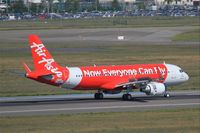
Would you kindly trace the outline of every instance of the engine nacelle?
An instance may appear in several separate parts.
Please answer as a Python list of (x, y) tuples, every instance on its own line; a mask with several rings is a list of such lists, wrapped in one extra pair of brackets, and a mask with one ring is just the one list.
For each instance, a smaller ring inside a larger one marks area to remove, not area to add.
[(162, 83), (155, 82), (151, 82), (148, 84), (147, 85), (145, 88), (141, 89), (141, 92), (144, 92), (148, 95), (161, 95), (165, 93), (165, 89), (166, 89), (164, 84)]

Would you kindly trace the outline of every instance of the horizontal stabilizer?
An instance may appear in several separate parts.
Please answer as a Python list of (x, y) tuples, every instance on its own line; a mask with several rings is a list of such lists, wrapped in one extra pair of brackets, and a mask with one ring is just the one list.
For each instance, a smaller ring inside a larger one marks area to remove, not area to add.
[(46, 76), (54, 75), (56, 74), (48, 71), (35, 71), (33, 72), (36, 76), (37, 74), (37, 77), (41, 77)]
[(13, 74), (15, 75), (24, 77), (26, 73), (13, 70), (7, 70), (6, 73)]
[(27, 65), (26, 63), (22, 62), (23, 65), (27, 73), (31, 72), (31, 71)]

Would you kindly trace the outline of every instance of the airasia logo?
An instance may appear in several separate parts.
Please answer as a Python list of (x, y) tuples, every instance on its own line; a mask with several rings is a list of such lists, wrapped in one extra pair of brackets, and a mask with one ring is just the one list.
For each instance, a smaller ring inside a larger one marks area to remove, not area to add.
[(47, 51), (42, 49), (44, 48), (44, 45), (42, 44), (36, 44), (34, 41), (31, 46), (31, 50), (33, 48), (37, 48), (33, 51), (40, 57), (42, 57), (41, 60), (38, 61), (38, 64), (40, 64), (44, 63), (44, 66), (45, 68), (53, 73), (54, 73), (58, 76), (56, 77), (62, 77), (62, 72), (57, 69), (59, 68), (52, 66), (52, 63), (55, 62), (54, 59), (50, 58), (46, 58), (46, 56), (47, 56), (45, 52)]

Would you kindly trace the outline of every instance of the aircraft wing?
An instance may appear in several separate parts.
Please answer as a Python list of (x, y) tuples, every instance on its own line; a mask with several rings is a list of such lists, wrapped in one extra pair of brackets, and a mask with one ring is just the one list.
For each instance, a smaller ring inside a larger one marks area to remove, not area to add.
[(145, 85), (150, 82), (148, 81), (150, 80), (138, 80), (140, 81), (135, 81), (123, 83), (117, 85), (116, 88), (119, 87), (130, 86), (128, 85), (136, 86)]
[(130, 81), (132, 82), (125, 80), (127, 81), (123, 80), (115, 80), (117, 81), (110, 82), (101, 86), (102, 88), (106, 89), (111, 90), (121, 87), (125, 88), (126, 87), (130, 85), (133, 86), (138, 87), (146, 85), (149, 83), (149, 80), (144, 80)]

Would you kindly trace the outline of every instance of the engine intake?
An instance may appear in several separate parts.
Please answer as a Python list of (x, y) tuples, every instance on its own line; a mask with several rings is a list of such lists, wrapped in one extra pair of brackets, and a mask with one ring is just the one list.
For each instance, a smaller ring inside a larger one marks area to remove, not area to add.
[(162, 83), (155, 82), (151, 82), (147, 84), (145, 88), (144, 88), (139, 91), (146, 93), (148, 95), (161, 95), (165, 93), (165, 89), (166, 89), (164, 84)]

